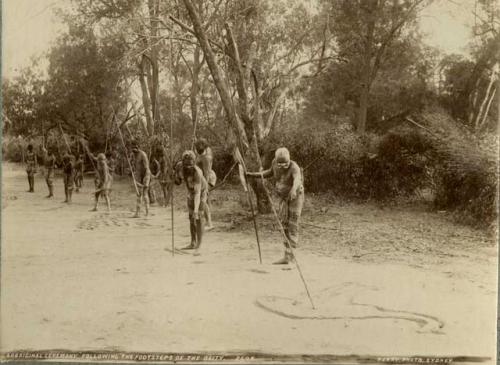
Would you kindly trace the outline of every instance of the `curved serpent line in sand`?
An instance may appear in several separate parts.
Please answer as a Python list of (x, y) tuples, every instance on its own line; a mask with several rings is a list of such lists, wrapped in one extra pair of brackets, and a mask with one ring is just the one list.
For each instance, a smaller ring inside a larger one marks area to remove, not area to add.
[[(356, 303), (351, 300), (351, 304), (354, 305), (365, 306), (374, 308), (381, 312), (388, 313), (404, 313), (413, 315), (414, 316), (394, 315), (377, 315), (355, 316), (336, 316), (314, 315), (300, 315), (288, 313), (271, 307), (262, 303), (258, 298), (255, 302), (255, 306), (272, 313), (289, 319), (300, 320), (340, 320), (344, 319), (353, 320), (380, 319), (389, 319), (404, 320), (416, 323), (421, 328), (422, 328), (430, 324), (429, 319), (432, 321), (437, 322), (439, 328), (443, 328), (445, 323), (435, 317), (423, 314), (406, 311), (401, 311), (388, 309), (378, 306), (360, 303)], [(290, 298), (268, 296), (263, 299), (269, 298), (272, 299), (279, 299), (291, 301)], [(432, 333), (441, 333), (434, 330), (431, 330)]]
[(415, 312), (399, 310), (388, 309), (380, 306), (370, 304), (358, 303), (354, 302), (351, 298), (350, 304), (353, 305), (361, 306), (370, 307), (374, 308), (382, 312), (397, 313), (403, 313), (425, 318), (429, 319), (438, 323), (438, 328), (443, 328), (445, 324), (443, 321), (438, 318), (434, 316), (429, 315)]

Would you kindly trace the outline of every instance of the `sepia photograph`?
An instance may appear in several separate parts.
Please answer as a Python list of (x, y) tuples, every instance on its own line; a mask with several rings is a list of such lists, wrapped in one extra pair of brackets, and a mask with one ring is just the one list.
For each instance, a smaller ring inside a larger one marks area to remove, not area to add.
[(1, 0), (1, 107), (0, 361), (8, 363), (66, 362), (91, 363), (372, 364), (497, 364), (499, 143), (500, 119), (500, 0)]

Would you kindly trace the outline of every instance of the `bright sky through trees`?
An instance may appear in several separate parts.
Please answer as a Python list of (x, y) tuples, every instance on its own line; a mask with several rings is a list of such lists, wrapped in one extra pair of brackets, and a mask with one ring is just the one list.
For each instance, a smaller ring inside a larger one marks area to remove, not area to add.
[[(32, 57), (38, 57), (49, 48), (51, 43), (64, 28), (58, 19), (53, 15), (52, 8), (56, 6), (66, 6), (70, 5), (70, 0), (2, 0), (2, 15), (3, 20), (2, 39), (3, 50), (2, 59), (2, 76), (8, 78), (14, 76), (20, 68), (28, 66)], [(426, 35), (426, 41), (429, 45), (437, 47), (447, 53), (466, 53), (466, 46), (471, 38), (471, 27), (474, 23), (473, 10), (474, 2), (470, 0), (437, 0), (421, 14), (420, 22), (421, 28)], [(41, 62), (42, 68), (45, 63)]]

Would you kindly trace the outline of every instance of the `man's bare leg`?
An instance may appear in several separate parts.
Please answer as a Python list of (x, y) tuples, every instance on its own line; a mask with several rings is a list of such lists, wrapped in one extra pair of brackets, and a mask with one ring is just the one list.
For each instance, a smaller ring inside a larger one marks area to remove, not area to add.
[(167, 207), (170, 201), (170, 196), (169, 189), (167, 184), (162, 184), (162, 189), (164, 201), (163, 206), (166, 207)]
[(211, 230), (214, 228), (212, 222), (210, 207), (208, 203), (208, 202), (203, 205), (203, 213), (207, 222), (206, 228), (207, 230)]
[(90, 211), (96, 211), (98, 210), (97, 206), (98, 208), (98, 201), (100, 193), (95, 193), (95, 195), (94, 208)]
[(105, 193), (105, 198), (107, 206), (107, 209), (108, 213), (111, 212), (111, 205), (110, 200), (109, 193)]
[(149, 207), (150, 203), (149, 198), (149, 189), (148, 191), (147, 187), (143, 193), (145, 205), (145, 216), (148, 216), (149, 214)]
[(66, 185), (65, 185), (64, 189), (65, 193), (65, 201), (64, 199), (63, 203), (67, 203), (68, 201), (68, 189)]
[(196, 238), (196, 244), (195, 251), (193, 254), (196, 256), (200, 255), (199, 250), (202, 243), (204, 230), (204, 223), (202, 218), (201, 217), (197, 220), (195, 220)]
[(137, 218), (139, 217), (139, 213), (141, 208), (143, 197), (141, 192), (140, 194), (137, 198), (136, 205), (136, 211), (133, 217), (133, 218)]
[(190, 228), (191, 242), (189, 245), (182, 248), (180, 249), (182, 250), (186, 250), (195, 249), (197, 245), (197, 236), (196, 223), (191, 213), (189, 216)]
[(34, 192), (34, 190), (33, 185), (34, 185), (32, 176), (29, 174), (28, 173), (28, 178), (29, 188), (28, 192)]

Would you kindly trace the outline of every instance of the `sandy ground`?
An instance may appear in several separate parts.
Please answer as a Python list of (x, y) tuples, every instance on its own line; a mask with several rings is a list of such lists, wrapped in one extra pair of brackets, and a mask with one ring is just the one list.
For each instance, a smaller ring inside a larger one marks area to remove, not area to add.
[[(115, 184), (113, 194), (113, 213), (90, 212), (93, 183), (88, 177), (82, 192), (75, 194), (73, 205), (63, 204), (62, 178), (56, 179), (55, 200), (44, 199), (47, 192), (42, 176), (36, 176), (36, 193), (28, 194), (24, 171), (19, 167), (4, 163), (2, 174), (1, 317), (1, 351), (47, 349), (182, 352), (211, 351), (227, 352), (234, 351), (291, 354), (480, 356), (496, 359), (497, 246), (492, 236), (484, 232), (453, 224), (447, 214), (432, 213), (425, 207), (387, 207), (383, 209), (372, 205), (327, 203), (319, 197), (310, 196), (304, 209), (302, 244), (296, 253), (317, 309), (312, 309), (295, 266), (286, 267), (270, 265), (283, 254), (279, 236), (273, 229), (272, 217), (259, 217), (263, 264), (258, 263), (255, 239), (249, 215), (239, 202), (245, 199), (236, 189), (216, 190), (214, 196), (215, 230), (207, 233), (201, 256), (171, 252), (170, 208), (152, 207), (153, 215), (147, 218), (131, 219), (135, 200), (130, 182), (123, 180)], [(189, 242), (189, 234), (182, 187), (176, 188), (175, 243), (179, 248)]]

